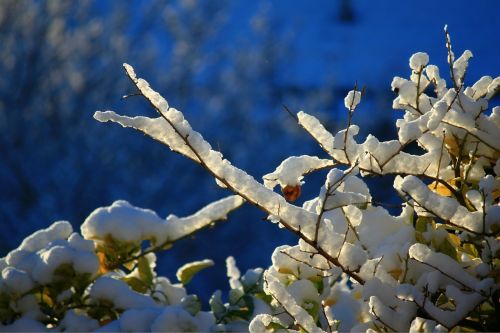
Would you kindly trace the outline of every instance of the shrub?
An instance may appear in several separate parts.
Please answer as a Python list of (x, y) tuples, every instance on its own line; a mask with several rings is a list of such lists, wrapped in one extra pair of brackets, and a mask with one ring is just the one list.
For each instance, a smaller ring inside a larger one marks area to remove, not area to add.
[[(83, 223), (80, 234), (73, 232), (69, 222), (59, 222), (26, 238), (22, 244), (0, 261), (0, 319), (6, 330), (193, 331), (236, 331), (269, 332), (288, 330), (313, 332), (332, 331), (399, 331), (494, 330), (499, 327), (500, 227), (500, 107), (489, 108), (489, 102), (498, 90), (500, 78), (483, 77), (469, 88), (464, 84), (471, 51), (455, 59), (446, 31), (451, 88), (424, 52), (410, 57), (411, 78), (394, 78), (392, 88), (397, 94), (392, 107), (404, 112), (403, 118), (397, 120), (398, 139), (381, 142), (371, 134), (361, 143), (356, 140), (359, 128), (351, 121), (363, 94), (355, 88), (344, 98), (349, 118), (348, 127), (332, 136), (314, 116), (301, 111), (294, 116), (299, 125), (316, 140), (325, 152), (325, 158), (304, 155), (290, 157), (260, 182), (230, 163), (192, 128), (181, 112), (173, 108), (125, 63), (125, 72), (139, 92), (160, 115), (156, 118), (121, 116), (111, 111), (96, 112), (95, 118), (102, 122), (112, 121), (138, 130), (201, 165), (219, 185), (235, 194), (211, 204), (189, 217), (158, 217), (153, 211), (135, 207), (122, 200), (96, 210)], [(177, 240), (221, 219), (245, 202), (249, 202), (268, 214), (268, 220), (298, 235), (298, 245), (276, 247), (270, 268), (250, 270), (241, 275), (232, 257), (226, 259), (230, 288), (227, 300), (217, 290), (210, 299), (210, 311), (204, 311), (197, 296), (188, 294), (185, 287), (193, 275), (213, 263), (209, 260), (186, 264), (177, 272), (178, 284), (155, 274), (155, 252), (169, 248)], [(396, 217), (372, 199), (365, 177), (394, 177), (394, 186), (401, 199), (401, 212)], [(305, 175), (323, 169), (330, 169), (317, 197), (307, 201), (300, 207), (291, 203), (299, 196)], [(421, 152), (412, 154), (411, 146), (418, 146)], [(282, 195), (273, 190), (280, 185)]]

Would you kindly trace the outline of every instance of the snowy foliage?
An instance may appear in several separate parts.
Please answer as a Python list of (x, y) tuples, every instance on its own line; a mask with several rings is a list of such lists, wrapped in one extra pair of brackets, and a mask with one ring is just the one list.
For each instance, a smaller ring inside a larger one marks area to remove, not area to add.
[[(396, 123), (399, 138), (382, 142), (370, 134), (363, 142), (357, 140), (358, 126), (351, 123), (363, 93), (355, 89), (348, 93), (344, 103), (349, 113), (349, 126), (333, 135), (313, 116), (301, 111), (296, 116), (298, 124), (316, 140), (326, 153), (326, 157), (307, 156), (289, 157), (260, 182), (228, 161), (194, 130), (181, 112), (175, 109), (143, 79), (138, 78), (130, 65), (124, 64), (127, 75), (139, 92), (160, 115), (156, 118), (121, 116), (111, 111), (96, 112), (95, 118), (102, 122), (112, 121), (138, 130), (201, 165), (219, 184), (234, 195), (213, 203), (191, 216), (159, 218), (153, 211), (137, 208), (122, 200), (96, 210), (86, 220), (79, 235), (64, 221), (32, 235), (0, 261), (0, 318), (5, 330), (187, 331), (318, 332), (349, 331), (403, 331), (494, 330), (499, 327), (500, 225), (500, 109), (488, 105), (499, 89), (500, 79), (486, 76), (470, 87), (465, 87), (465, 77), (472, 54), (469, 50), (456, 60), (446, 31), (451, 84), (449, 88), (426, 53), (417, 53), (410, 58), (410, 79), (395, 77), (391, 87), (397, 94), (392, 106), (405, 114)], [(275, 249), (270, 268), (248, 270), (243, 276), (231, 256), (226, 261), (230, 290), (226, 300), (218, 290), (211, 297), (208, 312), (196, 296), (187, 294), (185, 286), (194, 274), (214, 263), (209, 259), (182, 265), (177, 274), (180, 284), (155, 274), (155, 252), (170, 247), (175, 241), (223, 218), (246, 201), (266, 212), (269, 220), (294, 233), (299, 240), (295, 246), (284, 245)], [(401, 198), (400, 212), (394, 215), (373, 199), (364, 179), (372, 176), (393, 177), (395, 189)], [(299, 196), (306, 174), (325, 168), (330, 170), (318, 195), (298, 206), (291, 203)], [(273, 191), (279, 184), (284, 195)]]

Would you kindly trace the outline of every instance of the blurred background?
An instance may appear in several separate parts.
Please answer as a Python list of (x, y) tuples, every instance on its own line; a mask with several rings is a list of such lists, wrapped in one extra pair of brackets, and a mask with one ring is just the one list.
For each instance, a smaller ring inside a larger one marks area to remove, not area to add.
[[(283, 109), (283, 104), (294, 112), (304, 110), (320, 118), (329, 130), (336, 131), (345, 126), (347, 120), (342, 98), (353, 86), (366, 87), (366, 95), (354, 117), (354, 122), (361, 126), (360, 141), (369, 132), (386, 139), (396, 133), (393, 120), (401, 114), (391, 109), (393, 95), (389, 88), (393, 76), (409, 76), (408, 59), (416, 51), (428, 52), (432, 63), (440, 65), (443, 76), (448, 76), (443, 28), (448, 23), (455, 53), (460, 54), (468, 47), (474, 54), (468, 75), (469, 84), (484, 75), (498, 76), (500, 53), (500, 2), (495, 0), (471, 2), (466, 0), (377, 1), (363, 0), (230, 1), (216, 0), (128, 1), (0, 0), (0, 257), (15, 247), (29, 234), (58, 220), (70, 220), (76, 230), (93, 209), (122, 198), (137, 206), (154, 209), (162, 218), (169, 214), (188, 215), (212, 201), (230, 194), (218, 187), (203, 169), (135, 131), (96, 122), (92, 117), (94, 111), (111, 109), (123, 114), (156, 116), (143, 99), (135, 97), (122, 100), (121, 96), (134, 91), (120, 65), (126, 61), (175, 107), (183, 111), (193, 126), (234, 164), (260, 179), (289, 155), (324, 154)], [(176, 269), (185, 262), (211, 258), (217, 266), (199, 274), (189, 285), (191, 292), (200, 293), (206, 301), (213, 290), (227, 288), (224, 259), (233, 254), (241, 270), (270, 264), (270, 256), (275, 246), (297, 242), (292, 235), (263, 219), (265, 215), (252, 207), (245, 207), (230, 216), (229, 220), (181, 242), (159, 256), (158, 271), (174, 280)], [(324, 178), (323, 173), (306, 180), (302, 201), (316, 196)], [(382, 202), (392, 201), (389, 180), (372, 189)]]

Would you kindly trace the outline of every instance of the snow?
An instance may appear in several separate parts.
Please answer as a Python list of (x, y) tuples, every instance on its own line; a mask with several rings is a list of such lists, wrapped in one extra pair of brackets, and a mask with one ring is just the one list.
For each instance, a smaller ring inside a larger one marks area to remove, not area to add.
[(164, 277), (157, 277), (155, 281), (155, 288), (151, 294), (160, 299), (162, 303), (169, 305), (173, 305), (180, 304), (182, 299), (187, 296), (186, 289), (180, 284), (172, 284), (168, 278)]
[(338, 259), (340, 263), (346, 270), (351, 271), (357, 271), (366, 261), (368, 257), (366, 253), (359, 245), (352, 244), (345, 242), (341, 250), (340, 255)]
[(166, 221), (158, 217), (152, 210), (139, 208), (134, 206), (123, 200), (119, 200), (114, 202), (110, 207), (102, 207), (95, 210), (87, 217), (81, 227), (82, 234), (86, 239), (103, 240), (110, 237), (117, 241), (129, 243), (137, 243), (145, 239), (156, 239), (159, 243), (163, 243), (166, 239)]
[(356, 90), (350, 90), (344, 100), (344, 105), (348, 110), (353, 111), (357, 106), (360, 102), (361, 98), (361, 92)]
[(123, 281), (109, 277), (103, 276), (96, 280), (90, 289), (89, 294), (91, 300), (95, 302), (102, 300), (111, 302), (115, 308), (120, 309), (155, 307), (160, 306), (154, 302), (152, 298), (134, 291)]
[(240, 272), (236, 264), (234, 257), (230, 256), (226, 259), (227, 275), (229, 278), (229, 282), (231, 290), (232, 289), (240, 289), (240, 291), (243, 287), (240, 281), (239, 282), (240, 276)]
[(429, 61), (429, 57), (427, 53), (423, 52), (417, 52), (411, 56), (409, 61), (409, 65), (412, 70), (416, 72), (420, 72), (428, 63)]
[(0, 332), (44, 332), (48, 331), (46, 327), (38, 321), (29, 317), (24, 316), (17, 320), (13, 323), (9, 325), (0, 325)]
[(250, 323), (249, 328), (249, 332), (254, 333), (271, 333), (274, 331), (271, 329), (267, 329), (267, 328), (271, 323), (275, 323), (283, 325), (283, 323), (281, 323), (277, 317), (269, 315), (270, 314), (258, 314)]
[[(165, 220), (150, 210), (135, 207), (125, 201), (117, 201), (110, 206), (97, 208), (85, 221), (81, 229), (83, 237), (73, 232), (68, 222), (59, 222), (27, 238), (20, 247), (0, 261), (2, 276), (0, 291), (12, 299), (8, 306), (22, 317), (14, 325), (34, 325), (30, 318), (38, 318), (43, 314), (35, 296), (27, 293), (36, 287), (53, 283), (65, 278), (64, 272), (68, 266), (78, 273), (98, 278), (85, 291), (86, 305), (110, 304), (122, 316), (102, 327), (80, 310), (68, 311), (59, 328), (67, 330), (130, 331), (202, 331), (247, 329), (248, 321), (238, 320), (216, 324), (214, 314), (202, 311), (196, 296), (188, 294), (185, 288), (153, 273), (152, 285), (145, 294), (134, 291), (125, 281), (132, 277), (140, 278), (140, 269), (136, 267), (129, 273), (117, 269), (104, 275), (96, 275), (100, 267), (95, 251), (111, 240), (138, 248), (145, 239), (153, 246), (173, 242), (221, 219), (247, 201), (266, 211), (272, 219), (296, 233), (300, 238), (297, 245), (276, 247), (270, 268), (248, 270), (242, 277), (233, 257), (227, 258), (226, 264), (231, 290), (228, 304), (223, 304), (219, 290), (210, 301), (217, 319), (246, 293), (254, 302), (253, 320), (248, 327), (253, 331), (267, 331), (270, 324), (279, 323), (288, 328), (320, 333), (329, 323), (341, 330), (372, 329), (380, 324), (391, 330), (402, 331), (425, 329), (439, 331), (455, 325), (492, 294), (498, 287), (490, 276), (493, 254), (498, 252), (500, 245), (495, 237), (488, 235), (500, 221), (500, 207), (495, 200), (500, 183), (489, 170), (498, 171), (500, 109), (487, 110), (489, 97), (498, 86), (499, 78), (483, 77), (473, 87), (447, 88), (436, 66), (428, 65), (429, 57), (424, 53), (416, 53), (410, 58), (411, 80), (396, 77), (391, 84), (398, 95), (393, 106), (403, 109), (404, 117), (397, 121), (398, 140), (380, 141), (370, 134), (362, 144), (357, 141), (359, 126), (353, 124), (335, 134), (329, 133), (315, 117), (300, 111), (297, 116), (299, 124), (316, 139), (330, 157), (326, 159), (306, 155), (290, 157), (282, 162), (275, 171), (264, 176), (264, 185), (230, 163), (195, 131), (180, 112), (172, 107), (142, 79), (138, 79), (132, 67), (124, 64), (128, 75), (142, 94), (160, 114), (160, 118), (124, 117), (112, 112), (97, 112), (94, 117), (101, 121), (113, 121), (139, 130), (200, 164), (211, 173), (219, 184), (237, 194), (212, 203), (190, 216), (181, 218), (170, 214)], [(398, 217), (375, 204), (363, 176), (395, 174), (394, 188), (407, 199)], [(275, 186), (301, 186), (306, 173), (333, 166), (317, 196), (297, 207), (273, 191)], [(454, 188), (457, 172), (467, 175), (467, 187), (458, 189), (468, 204), (425, 183), (421, 178), (438, 179)], [(184, 285), (197, 270), (214, 264), (207, 259), (183, 265), (178, 272), (178, 278)], [(479, 236), (483, 237), (476, 256), (464, 248), (450, 255), (443, 247), (475, 240)], [(457, 83), (461, 85), (471, 54), (468, 50), (452, 64)], [(437, 293), (443, 293), (457, 305), (454, 310), (445, 309), (432, 302)], [(351, 113), (358, 104), (362, 94), (358, 91), (350, 91), (344, 101)], [(57, 294), (57, 301), (65, 302), (75, 295), (75, 288), (69, 288)], [(409, 142), (414, 142), (425, 151), (415, 155), (403, 151)], [(252, 292), (261, 288), (262, 281), (265, 294), (272, 297), (271, 305)], [(453, 166), (459, 153), (465, 160), (458, 171)], [(436, 86), (436, 97), (425, 94), (428, 84)], [(148, 254), (146, 258), (151, 269), (155, 269), (155, 254)], [(421, 220), (414, 221), (416, 216), (428, 218), (428, 224), (422, 228)], [(425, 312), (432, 320), (414, 317)], [(307, 313), (321, 309), (324, 313)]]
[(95, 119), (101, 122), (106, 122), (110, 121), (119, 123), (124, 127), (131, 127), (137, 129), (156, 140), (165, 144), (173, 150), (196, 161), (198, 160), (196, 156), (188, 147), (180, 137), (175, 134), (175, 130), (161, 117), (155, 118), (150, 118), (139, 116), (132, 118), (118, 115), (112, 111), (107, 111), (103, 112), (97, 111), (94, 115)]
[(20, 294), (24, 294), (30, 290), (34, 287), (34, 283), (30, 276), (24, 271), (18, 269), (14, 267), (9, 266), (1, 271), (2, 281), (6, 287)]
[(453, 71), (454, 75), (457, 85), (458, 85), (462, 84), (468, 65), (469, 60), (473, 57), (473, 55), (471, 51), (467, 50), (465, 50), (463, 54), (457, 59), (454, 61), (453, 66)]
[(172, 215), (168, 216), (166, 220), (161, 218), (152, 210), (135, 207), (123, 200), (115, 201), (111, 206), (98, 208), (89, 215), (81, 226), (81, 231), (83, 236), (88, 239), (101, 240), (105, 240), (109, 237), (117, 241), (128, 243), (139, 243), (144, 240), (152, 240), (154, 244), (162, 244), (167, 241), (174, 241), (190, 234), (218, 220), (225, 219), (228, 213), (243, 204), (244, 200), (238, 196), (230, 196), (214, 202), (201, 209), (193, 215), (181, 218)]
[(446, 221), (449, 221), (455, 225), (476, 232), (482, 232), (482, 218), (483, 214), (480, 212), (471, 212), (459, 204), (456, 199), (441, 196), (437, 193), (433, 192), (420, 180), (414, 176), (406, 176), (405, 178), (397, 177), (394, 184), (395, 188), (402, 193), (410, 196), (415, 201), (417, 205), (432, 213)]
[(317, 327), (312, 317), (301, 307), (297, 304), (295, 300), (292, 296), (276, 278), (269, 274), (265, 273), (264, 280), (265, 278), (265, 291), (272, 295), (278, 302), (293, 318), (297, 325), (298, 325), (307, 331), (313, 333), (318, 332), (325, 332)]
[(192, 215), (183, 218), (179, 218), (174, 215), (167, 216), (167, 227), (166, 227), (168, 238), (172, 240), (176, 240), (186, 236), (216, 221), (225, 220), (228, 214), (242, 205), (245, 201), (243, 198), (237, 195), (232, 195), (213, 202), (204, 207)]
[(311, 172), (331, 166), (333, 166), (333, 161), (326, 159), (321, 159), (315, 156), (301, 155), (303, 156), (293, 156), (286, 159), (278, 166), (274, 172), (267, 174), (263, 176), (264, 185), (272, 190), (278, 183), (283, 189), (286, 185), (295, 186), (304, 184), (303, 180), (303, 176)]
[(125, 311), (120, 317), (119, 322), (120, 330), (124, 332), (149, 332), (151, 329), (151, 325), (154, 320), (158, 317), (163, 310), (160, 308), (133, 308)]
[[(480, 291), (486, 287), (481, 284), (479, 280), (469, 274), (454, 260), (445, 254), (434, 252), (425, 245), (424, 244), (416, 243), (409, 248), (409, 256), (417, 261), (428, 265), (432, 268), (440, 271), (453, 279), (462, 285), (474, 290)], [(486, 286), (492, 283), (490, 279)]]
[(215, 323), (215, 318), (211, 313), (205, 312), (200, 312), (193, 316), (189, 313), (180, 307), (170, 306), (165, 308), (155, 320), (151, 323), (151, 332), (207, 332)]
[(78, 314), (75, 310), (70, 310), (66, 312), (66, 313), (58, 328), (63, 331), (72, 332), (89, 332), (99, 328), (99, 324), (97, 320), (94, 319), (82, 314)]
[(318, 292), (318, 291), (314, 285), (310, 280), (306, 279), (300, 279), (293, 282), (286, 287), (287, 291), (294, 299), (297, 303), (302, 306), (306, 302), (314, 302), (318, 304), (320, 302), (320, 298)]
[[(17, 249), (31, 252), (35, 252), (43, 248), (53, 241), (59, 239), (64, 239), (68, 237), (73, 231), (71, 224), (67, 221), (59, 221), (54, 223), (48, 228), (40, 230), (36, 232), (24, 239), (22, 243)], [(8, 261), (10, 265), (15, 265), (15, 263)]]
[(305, 111), (301, 111), (297, 113), (298, 123), (314, 138), (325, 151), (331, 156), (333, 155), (333, 148), (334, 138), (331, 133), (327, 131), (317, 118), (304, 112)]

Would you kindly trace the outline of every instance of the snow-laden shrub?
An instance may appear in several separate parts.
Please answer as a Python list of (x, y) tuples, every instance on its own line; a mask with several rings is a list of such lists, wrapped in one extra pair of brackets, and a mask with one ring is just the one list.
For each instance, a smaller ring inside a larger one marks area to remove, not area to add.
[[(73, 232), (68, 222), (59, 222), (30, 236), (16, 249), (0, 260), (0, 319), (6, 330), (191, 331), (232, 331), (275, 332), (288, 330), (314, 332), (351, 331), (445, 331), (453, 329), (494, 330), (499, 328), (500, 226), (500, 107), (489, 107), (490, 100), (499, 90), (500, 78), (483, 77), (471, 87), (465, 87), (465, 76), (472, 53), (468, 50), (456, 59), (446, 33), (451, 80), (450, 88), (425, 53), (416, 53), (410, 59), (410, 79), (395, 77), (391, 88), (398, 94), (392, 105), (405, 113), (396, 123), (399, 138), (382, 142), (370, 134), (362, 143), (356, 137), (360, 128), (352, 123), (352, 116), (363, 95), (355, 89), (344, 98), (350, 121), (346, 128), (333, 135), (313, 116), (301, 111), (296, 116), (297, 123), (319, 143), (326, 156), (294, 156), (287, 159), (260, 182), (230, 163), (192, 128), (181, 112), (173, 108), (125, 63), (125, 70), (137, 90), (159, 114), (157, 118), (121, 116), (111, 111), (96, 112), (95, 118), (101, 122), (112, 121), (138, 130), (204, 167), (219, 185), (236, 194), (211, 204), (189, 217), (158, 217), (153, 211), (137, 208), (122, 200), (95, 210), (81, 226), (81, 236)], [(297, 245), (276, 247), (270, 268), (249, 270), (242, 276), (231, 256), (226, 263), (231, 290), (226, 301), (218, 290), (209, 301), (210, 311), (204, 311), (196, 295), (189, 295), (184, 287), (196, 272), (213, 264), (209, 259), (184, 265), (178, 272), (178, 284), (155, 274), (155, 252), (167, 248), (177, 240), (221, 219), (246, 201), (267, 212), (270, 221), (296, 234), (299, 240)], [(364, 178), (372, 176), (395, 177), (394, 186), (401, 198), (401, 211), (396, 217), (373, 200)], [(300, 194), (305, 175), (321, 169), (330, 169), (317, 196), (299, 206), (292, 203)], [(420, 147), (422, 153), (411, 153), (411, 145)], [(273, 191), (279, 184), (283, 195)]]

